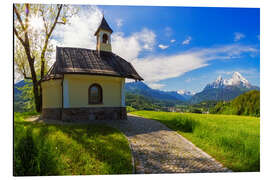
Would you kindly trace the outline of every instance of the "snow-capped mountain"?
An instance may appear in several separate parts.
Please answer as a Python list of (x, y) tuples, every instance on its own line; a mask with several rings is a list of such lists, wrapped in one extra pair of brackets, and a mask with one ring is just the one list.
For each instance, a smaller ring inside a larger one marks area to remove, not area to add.
[(188, 100), (194, 95), (195, 95), (195, 93), (190, 91), (184, 90), (178, 90), (177, 93), (184, 97), (187, 101)]
[(187, 95), (191, 96), (195, 94), (195, 93), (190, 91), (184, 90), (178, 90), (177, 93), (181, 95)]
[(216, 101), (225, 100), (225, 101), (233, 99), (238, 96), (246, 92), (254, 89), (259, 90), (259, 87), (251, 85), (248, 81), (248, 80), (243, 77), (239, 72), (234, 72), (231, 78), (229, 79), (224, 79), (220, 76), (218, 76), (216, 80), (213, 82), (209, 84), (207, 84), (203, 91), (200, 92), (195, 94), (190, 100), (193, 103), (197, 103), (203, 101), (208, 101), (212, 100)]
[(211, 88), (223, 88), (229, 86), (235, 86), (244, 88), (248, 88), (248, 89), (252, 88), (252, 86), (248, 81), (248, 80), (243, 77), (239, 72), (234, 72), (232, 76), (232, 78), (228, 79), (224, 79), (220, 76), (218, 76), (218, 77), (213, 83), (209, 84), (205, 87), (206, 89)]

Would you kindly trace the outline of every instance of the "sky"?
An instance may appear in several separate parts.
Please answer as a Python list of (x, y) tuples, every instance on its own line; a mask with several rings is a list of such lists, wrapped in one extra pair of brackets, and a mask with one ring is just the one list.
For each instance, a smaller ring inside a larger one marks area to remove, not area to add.
[(220, 75), (225, 78), (230, 78), (235, 71), (239, 72), (253, 85), (260, 86), (260, 10), (257, 8), (223, 8), (189, 7), (121, 6), (79, 6), (80, 10), (79, 13), (71, 18), (68, 25), (61, 26), (57, 26), (51, 40), (54, 44), (58, 46), (87, 48), (92, 49), (96, 49), (96, 40), (94, 34), (101, 20), (103, 12), (108, 23), (113, 30), (112, 39), (112, 51), (116, 54), (131, 62), (139, 74), (144, 78), (144, 82), (152, 88), (169, 91), (185, 90), (195, 92), (202, 91), (206, 84), (212, 82)]

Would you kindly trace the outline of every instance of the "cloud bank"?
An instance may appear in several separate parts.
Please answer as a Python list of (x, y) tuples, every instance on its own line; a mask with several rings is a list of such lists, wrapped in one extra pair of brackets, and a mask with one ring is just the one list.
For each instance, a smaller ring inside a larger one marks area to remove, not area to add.
[[(158, 89), (164, 87), (164, 84), (158, 83), (160, 81), (180, 76), (187, 72), (207, 66), (214, 60), (227, 60), (241, 57), (246, 54), (251, 55), (257, 54), (258, 50), (252, 46), (238, 45), (234, 44), (208, 48), (194, 49), (179, 53), (164, 56), (162, 55), (155, 55), (144, 57), (140, 57), (141, 53), (145, 51), (151, 52), (158, 48), (165, 49), (169, 47), (161, 44), (156, 45), (156, 34), (151, 30), (143, 26), (139, 32), (135, 32), (127, 36), (122, 32), (114, 32), (112, 35), (112, 51), (117, 54), (132, 63), (132, 64), (148, 85), (153, 88)], [(78, 47), (92, 49), (96, 49), (96, 39), (94, 34), (101, 20), (102, 16), (101, 10), (95, 6), (91, 6), (89, 9), (81, 11), (77, 16), (72, 17), (69, 25), (62, 26), (58, 26), (54, 35), (55, 44), (73, 47)], [(184, 45), (188, 45), (192, 39), (189, 35), (182, 43)], [(239, 33), (235, 35), (235, 39), (239, 40), (245, 36)], [(167, 35), (170, 36), (172, 31), (168, 26), (166, 29)], [(122, 21), (116, 22), (116, 26), (121, 26)], [(175, 42), (174, 38), (171, 42), (171, 43)]]

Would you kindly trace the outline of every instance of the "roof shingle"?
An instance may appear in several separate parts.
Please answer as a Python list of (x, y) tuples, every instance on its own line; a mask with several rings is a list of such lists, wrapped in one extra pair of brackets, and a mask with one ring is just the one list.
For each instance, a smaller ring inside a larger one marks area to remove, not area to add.
[(57, 47), (56, 52), (56, 60), (46, 75), (43, 80), (46, 80), (56, 78), (61, 78), (65, 74), (81, 74), (104, 75), (129, 78), (137, 80), (144, 80), (136, 71), (131, 64), (122, 58), (111, 52), (99, 51), (94, 50), (79, 48)]

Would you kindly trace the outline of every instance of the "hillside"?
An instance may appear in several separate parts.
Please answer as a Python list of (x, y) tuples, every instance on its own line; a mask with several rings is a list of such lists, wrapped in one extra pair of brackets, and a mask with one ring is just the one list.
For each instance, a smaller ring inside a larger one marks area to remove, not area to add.
[(129, 93), (135, 94), (150, 98), (161, 101), (168, 101), (176, 103), (179, 103), (179, 101), (186, 101), (187, 99), (175, 91), (163, 91), (152, 89), (142, 82), (133, 82), (129, 83), (126, 83), (125, 86), (125, 91)]
[(180, 134), (207, 153), (209, 154), (225, 166), (235, 172), (243, 172), (260, 171), (260, 118), (243, 116), (229, 115), (204, 114), (186, 113), (163, 112), (147, 111), (136, 111), (131, 113), (146, 118), (156, 120), (166, 125), (166, 126)]
[(163, 111), (167, 111), (168, 109), (168, 107), (172, 107), (175, 106), (175, 102), (160, 100), (155, 99), (144, 96), (137, 94), (126, 92), (125, 99), (126, 97), (126, 106), (129, 106), (136, 109), (137, 110), (148, 110)]
[(32, 90), (32, 84), (30, 81), (26, 81), (22, 80), (15, 84), (14, 85), (14, 111), (17, 112), (33, 111), (34, 109), (34, 102)]
[(220, 102), (209, 112), (216, 114), (226, 114), (241, 115), (254, 116), (259, 117), (260, 115), (260, 91), (256, 90), (252, 90), (252, 91), (247, 92), (237, 97), (233, 100), (228, 102)]

